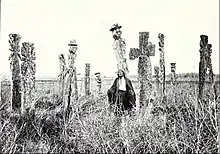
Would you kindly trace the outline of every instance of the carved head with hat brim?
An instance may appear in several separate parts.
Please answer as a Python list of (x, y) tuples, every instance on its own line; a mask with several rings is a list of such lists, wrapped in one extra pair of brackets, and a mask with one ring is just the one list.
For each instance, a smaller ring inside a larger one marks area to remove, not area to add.
[(120, 30), (122, 26), (119, 26), (117, 23), (113, 25), (112, 26), (110, 30), (112, 33), (114, 39), (117, 40), (121, 38), (122, 31)]
[(68, 43), (69, 48), (69, 52), (72, 54), (75, 54), (77, 49), (77, 45), (78, 46), (75, 39), (72, 40), (71, 39), (69, 45)]
[(95, 75), (100, 75), (101, 73), (100, 72), (96, 72), (96, 73), (93, 74)]
[(76, 40), (74, 39), (69, 41), (71, 42), (67, 45), (70, 46), (77, 46)]
[(111, 31), (113, 31), (117, 29), (119, 29), (123, 26), (119, 26), (116, 22), (116, 24), (113, 24), (110, 30)]

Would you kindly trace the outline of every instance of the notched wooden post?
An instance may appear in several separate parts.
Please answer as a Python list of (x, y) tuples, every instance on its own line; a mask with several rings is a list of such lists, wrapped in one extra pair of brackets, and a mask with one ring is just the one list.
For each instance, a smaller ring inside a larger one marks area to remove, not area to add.
[(65, 82), (66, 69), (67, 69), (65, 58), (63, 54), (61, 54), (59, 55), (60, 67), (60, 72), (58, 76), (59, 86), (59, 92), (61, 97), (60, 97), (63, 101), (64, 96)]
[(25, 42), (23, 44), (22, 42), (21, 53), (21, 59), (22, 63), (21, 66), (22, 84), (22, 109), (23, 113), (27, 108), (31, 108), (33, 102), (35, 98), (35, 83), (36, 65), (35, 60), (36, 60), (34, 44), (33, 43)]
[[(212, 68), (211, 56), (212, 50), (212, 45), (208, 43), (208, 36), (206, 35), (200, 35), (200, 52), (199, 73), (199, 99), (196, 111), (197, 121), (197, 130), (200, 130), (199, 139), (200, 139), (197, 143), (197, 151), (201, 150), (206, 145), (211, 141), (207, 141), (207, 138), (213, 138), (217, 139), (218, 134), (219, 134), (217, 130), (214, 126), (212, 122), (211, 122), (213, 118), (216, 119), (216, 114), (217, 110), (216, 105), (216, 101), (215, 101), (210, 97), (213, 93), (216, 98), (216, 90), (214, 78), (214, 74)], [(217, 149), (218, 144), (219, 144), (217, 140), (214, 140), (211, 145), (213, 149)], [(210, 100), (214, 103), (213, 104), (209, 104)], [(207, 76), (207, 71), (209, 72), (209, 76)], [(211, 89), (209, 85), (209, 84), (211, 83)], [(213, 152), (216, 154), (217, 150)], [(205, 116), (205, 115), (209, 115), (210, 116)], [(207, 88), (204, 87), (207, 86)]]
[(170, 63), (171, 67), (171, 84), (174, 84), (172, 85), (176, 84), (176, 63)]
[(90, 94), (90, 64), (88, 63), (84, 64), (86, 65), (85, 68), (85, 96), (89, 96)]
[(160, 33), (158, 35), (159, 40), (158, 44), (159, 43), (160, 59), (160, 75), (161, 89), (161, 93), (162, 95), (160, 96), (164, 97), (165, 95), (165, 65), (164, 50), (164, 34)]
[(69, 44), (68, 43), (69, 49), (68, 61), (69, 63), (69, 73), (71, 74), (71, 78), (73, 79), (71, 79), (73, 83), (73, 87), (72, 87), (73, 89), (71, 93), (71, 97), (75, 100), (78, 100), (78, 92), (77, 77), (77, 73), (76, 69), (75, 62), (77, 55), (77, 46), (78, 46), (75, 40), (71, 40)]
[(10, 48), (8, 49), (12, 52), (11, 53), (9, 57), (10, 62), (10, 66), (12, 74), (12, 109), (18, 112), (21, 112), (21, 82), (20, 69), (20, 65), (19, 61), (21, 57), (20, 54), (20, 48), (19, 44), (21, 39), (21, 35), (17, 34), (9, 34), (9, 42)]
[[(68, 43), (69, 48), (68, 61), (68, 66), (64, 72), (64, 77), (63, 77), (65, 81), (64, 92), (64, 97), (63, 101), (64, 105), (65, 119), (68, 120), (71, 112), (72, 110), (72, 104), (70, 103), (74, 103), (78, 98), (78, 91), (76, 73), (75, 60), (77, 55), (76, 53), (77, 49), (77, 45), (75, 40), (71, 40), (69, 44)], [(64, 59), (63, 57), (62, 59)], [(62, 65), (64, 65), (63, 63)], [(62, 69), (64, 69), (63, 67)]]
[(102, 85), (101, 74), (102, 73), (98, 72), (93, 75), (95, 75), (96, 85), (96, 92), (97, 94), (101, 94), (101, 87)]
[(156, 91), (158, 95), (159, 92), (160, 85), (159, 74), (159, 67), (157, 66), (154, 67), (155, 80), (156, 86)]

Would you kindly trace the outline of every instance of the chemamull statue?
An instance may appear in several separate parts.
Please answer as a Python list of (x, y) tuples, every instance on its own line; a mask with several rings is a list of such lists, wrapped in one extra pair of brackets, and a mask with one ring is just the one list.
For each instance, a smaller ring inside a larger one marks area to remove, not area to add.
[(126, 45), (125, 41), (121, 36), (122, 33), (121, 28), (122, 26), (117, 25), (119, 24), (115, 24), (111, 27), (110, 31), (112, 32), (113, 39), (114, 37), (113, 49), (116, 56), (117, 63), (117, 67), (119, 71), (120, 69), (124, 71), (125, 72), (125, 76), (127, 76), (129, 72), (127, 63), (126, 54)]

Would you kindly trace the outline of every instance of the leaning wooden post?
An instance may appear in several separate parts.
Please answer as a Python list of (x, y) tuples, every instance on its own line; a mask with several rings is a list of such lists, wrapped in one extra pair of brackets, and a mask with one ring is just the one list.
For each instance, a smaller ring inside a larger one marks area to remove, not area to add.
[(152, 90), (152, 68), (150, 58), (150, 56), (155, 56), (155, 45), (152, 45), (152, 43), (148, 41), (149, 36), (149, 32), (139, 32), (139, 49), (137, 48), (132, 48), (130, 49), (129, 58), (132, 60), (138, 58), (138, 78), (140, 85), (140, 97), (139, 99), (140, 107), (147, 105), (148, 100), (150, 97)]
[(85, 96), (89, 96), (90, 94), (90, 64), (88, 63), (86, 63), (85, 72)]
[(122, 33), (121, 28), (122, 26), (117, 25), (119, 24), (114, 24), (111, 28), (110, 30), (112, 33), (114, 39), (113, 48), (115, 55), (116, 55), (117, 65), (118, 70), (121, 69), (125, 72), (125, 76), (127, 76), (129, 72), (128, 67), (126, 56), (126, 47), (125, 38), (124, 40), (121, 36)]
[(10, 65), (11, 70), (12, 74), (12, 109), (18, 112), (22, 111), (21, 110), (21, 85), (20, 68), (19, 59), (21, 58), (20, 55), (20, 48), (19, 44), (21, 39), (21, 36), (18, 34), (9, 34), (9, 42), (10, 46), (9, 50), (11, 51), (11, 55), (9, 56), (9, 60), (11, 60)]
[(32, 104), (35, 98), (35, 83), (36, 65), (35, 60), (36, 60), (34, 44), (33, 43), (25, 42), (23, 44), (22, 42), (21, 53), (21, 59), (22, 63), (21, 65), (22, 83), (22, 112), (25, 112), (27, 108), (31, 108), (32, 106)]
[(164, 51), (164, 34), (159, 33), (158, 38), (159, 38), (159, 42), (157, 43), (159, 43), (160, 59), (160, 80), (161, 84), (162, 96), (165, 96), (165, 66)]
[(59, 55), (60, 67), (60, 74), (58, 75), (59, 79), (58, 78), (59, 84), (59, 90), (61, 97), (62, 100), (64, 96), (65, 82), (65, 78), (67, 66), (66, 65), (65, 58), (63, 54), (61, 54)]
[(171, 83), (174, 84), (176, 83), (176, 63), (170, 63), (171, 67)]

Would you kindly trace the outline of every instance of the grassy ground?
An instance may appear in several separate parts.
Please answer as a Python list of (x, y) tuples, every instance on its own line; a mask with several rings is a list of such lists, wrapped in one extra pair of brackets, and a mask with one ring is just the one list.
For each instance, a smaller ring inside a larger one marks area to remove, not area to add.
[(107, 101), (107, 96), (103, 94), (99, 96), (81, 97), (78, 102), (72, 102), (72, 111), (69, 120), (64, 122), (63, 117), (62, 104), (58, 95), (51, 93), (47, 93), (40, 96), (37, 100), (33, 109), (21, 116), (10, 110), (9, 98), (5, 97), (0, 107), (0, 116), (1, 120), (0, 127), (0, 152), (4, 153), (25, 152), (45, 152), (56, 153), (60, 152), (99, 153), (137, 153), (176, 152), (180, 153), (195, 152), (217, 152), (217, 135), (219, 128), (218, 118), (219, 112), (219, 99), (215, 100), (209, 88), (206, 88), (206, 93), (204, 103), (199, 103), (197, 97), (198, 91), (196, 85), (182, 84), (175, 86), (168, 86), (166, 92), (166, 99), (161, 99), (158, 95), (153, 96), (147, 107), (143, 108), (119, 118), (115, 117), (109, 110), (109, 105)]

